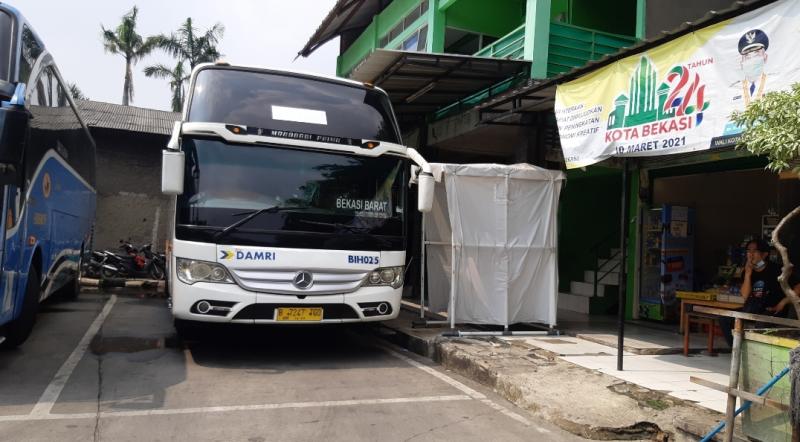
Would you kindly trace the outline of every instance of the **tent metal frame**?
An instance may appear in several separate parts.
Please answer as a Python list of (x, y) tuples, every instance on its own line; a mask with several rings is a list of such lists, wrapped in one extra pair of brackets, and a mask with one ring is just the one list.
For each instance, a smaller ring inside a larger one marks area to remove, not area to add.
[(527, 324), (537, 328), (543, 328), (539, 331), (513, 331), (509, 329), (508, 325), (504, 325), (504, 331), (462, 331), (456, 327), (454, 311), (456, 299), (455, 294), (455, 265), (451, 265), (450, 286), (450, 295), (448, 320), (428, 320), (425, 316), (425, 297), (427, 290), (425, 275), (426, 271), (427, 245), (451, 246), (451, 263), (455, 263), (455, 249), (452, 245), (452, 239), (450, 242), (432, 241), (427, 241), (425, 225), (426, 217), (424, 212), (422, 216), (420, 260), (420, 300), (419, 309), (420, 317), (419, 321), (415, 321), (413, 325), (423, 327), (449, 325), (449, 329), (441, 334), (445, 337), (498, 336), (557, 336), (561, 334), (555, 327), (536, 324)]

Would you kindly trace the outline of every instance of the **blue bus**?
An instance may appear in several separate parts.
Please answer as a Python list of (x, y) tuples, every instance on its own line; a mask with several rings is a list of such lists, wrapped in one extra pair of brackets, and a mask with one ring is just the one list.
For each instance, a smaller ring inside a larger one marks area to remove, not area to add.
[(0, 230), (4, 235), (0, 247), (0, 348), (13, 348), (25, 341), (32, 331), (40, 302), (57, 291), (68, 296), (76, 296), (79, 290), (79, 268), (84, 249), (89, 249), (96, 205), (95, 178), (95, 144), (87, 128), (81, 119), (69, 90), (53, 60), (41, 40), (19, 12), (8, 5), (0, 4), (0, 204), (2, 208)]

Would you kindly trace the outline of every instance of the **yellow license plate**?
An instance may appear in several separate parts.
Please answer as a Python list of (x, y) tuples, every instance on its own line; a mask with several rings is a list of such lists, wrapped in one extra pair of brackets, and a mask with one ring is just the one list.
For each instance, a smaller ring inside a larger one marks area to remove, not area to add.
[(278, 321), (321, 321), (323, 316), (323, 308), (278, 308), (276, 319)]

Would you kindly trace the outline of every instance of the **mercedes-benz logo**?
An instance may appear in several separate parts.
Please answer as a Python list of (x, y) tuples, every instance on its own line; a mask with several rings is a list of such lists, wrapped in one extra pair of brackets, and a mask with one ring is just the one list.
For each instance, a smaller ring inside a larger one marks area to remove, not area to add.
[(295, 274), (292, 282), (295, 287), (299, 289), (304, 290), (310, 288), (313, 283), (313, 274), (307, 271), (300, 271)]

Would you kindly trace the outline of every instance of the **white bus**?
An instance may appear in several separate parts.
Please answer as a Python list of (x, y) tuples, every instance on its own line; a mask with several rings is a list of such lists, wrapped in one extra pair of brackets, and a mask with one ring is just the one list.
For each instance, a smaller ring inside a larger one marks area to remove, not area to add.
[(307, 74), (218, 64), (199, 65), (193, 72), (181, 122), (177, 122), (163, 156), (162, 191), (176, 196), (168, 271), (172, 310), (179, 331), (195, 322), (321, 324), (389, 320), (398, 316), (404, 279), (409, 215), (408, 204), (409, 180), (419, 183), (418, 211), (430, 210), (434, 182), (428, 164), (414, 149), (403, 146), (387, 93), (368, 84)]

